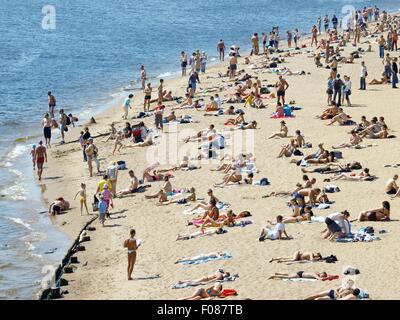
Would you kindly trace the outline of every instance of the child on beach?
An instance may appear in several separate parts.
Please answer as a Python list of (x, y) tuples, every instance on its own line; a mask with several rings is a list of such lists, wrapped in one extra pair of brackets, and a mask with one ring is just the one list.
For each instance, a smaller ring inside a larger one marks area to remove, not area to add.
[(107, 209), (106, 210), (106, 215), (108, 219), (110, 216), (109, 209), (110, 207), (113, 208), (113, 203), (112, 198), (113, 198), (112, 194), (109, 189), (108, 186), (108, 184), (104, 184), (103, 186), (103, 190), (101, 194), (101, 198), (102, 198), (104, 202), (106, 202)]
[(74, 198), (74, 201), (78, 195), (79, 193), (80, 197), (80, 204), (81, 216), (82, 214), (83, 206), (84, 204), (87, 214), (89, 215), (87, 204), (87, 200), (86, 185), (85, 183), (81, 183), (81, 188), (76, 194)]
[(116, 150), (119, 154), (120, 152), (120, 150), (123, 146), (122, 142), (123, 138), (122, 131), (118, 131), (114, 144), (114, 149), (112, 154), (114, 155)]
[(33, 169), (35, 170), (36, 167), (35, 162), (35, 157), (36, 145), (33, 145), (31, 150), (30, 152), (31, 158), (32, 156)]
[(102, 195), (100, 197), (100, 201), (98, 202), (99, 216), (99, 221), (102, 225), (104, 228), (105, 219), (108, 209), (108, 204), (104, 199)]

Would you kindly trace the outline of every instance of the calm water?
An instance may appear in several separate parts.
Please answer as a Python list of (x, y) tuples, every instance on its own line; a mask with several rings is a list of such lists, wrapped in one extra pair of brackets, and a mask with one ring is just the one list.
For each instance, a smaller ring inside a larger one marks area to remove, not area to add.
[[(174, 76), (179, 70), (179, 51), (184, 50), (189, 53), (198, 48), (207, 51), (211, 62), (216, 60), (216, 42), (221, 38), (229, 45), (236, 43), (246, 50), (249, 46), (249, 37), (254, 32), (269, 31), (273, 25), (279, 25), (282, 30), (297, 28), (307, 34), (318, 15), (335, 14), (342, 16), (341, 10), (344, 5), (351, 4), (359, 8), (365, 5), (378, 5), (381, 9), (398, 10), (398, 1), (354, 1), (296, 0), (280, 1), (254, 0), (250, 3), (246, 0), (229, 1), (202, 0), (194, 2), (179, 0), (113, 1), (99, 0), (54, 0), (50, 1), (28, 0), (0, 0), (0, 216), (0, 299), (13, 298), (33, 298), (38, 289), (43, 266), (60, 261), (67, 244), (66, 237), (54, 229), (48, 215), (38, 213), (45, 210), (41, 201), (41, 192), (34, 182), (29, 155), (30, 146), (41, 137), (40, 119), (47, 108), (47, 91), (51, 89), (57, 98), (58, 106), (70, 112), (77, 112), (80, 118), (99, 111), (122, 93), (122, 88), (132, 80), (137, 80), (139, 66), (144, 63), (151, 78)], [(43, 30), (42, 25), (42, 7), (50, 3), (56, 8), (56, 30)], [(59, 248), (49, 256), (43, 253), (51, 248)], [(17, 143), (16, 138), (25, 138)]]

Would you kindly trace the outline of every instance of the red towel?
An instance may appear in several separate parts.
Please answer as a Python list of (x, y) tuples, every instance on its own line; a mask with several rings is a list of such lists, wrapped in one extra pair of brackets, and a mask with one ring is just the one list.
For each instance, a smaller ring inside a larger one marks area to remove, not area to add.
[(224, 298), (230, 296), (234, 296), (238, 295), (237, 291), (233, 289), (224, 289), (220, 295), (219, 294), (219, 298)]

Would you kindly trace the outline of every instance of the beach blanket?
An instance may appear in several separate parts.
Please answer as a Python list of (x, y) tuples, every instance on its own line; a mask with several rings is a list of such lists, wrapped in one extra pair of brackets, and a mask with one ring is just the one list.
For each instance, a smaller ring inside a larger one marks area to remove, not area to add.
[[(198, 286), (202, 284), (196, 283), (177, 283), (172, 286), (172, 289), (180, 289), (184, 288)], [(237, 273), (236, 275), (232, 275), (221, 280), (217, 280), (216, 282), (221, 282), (219, 283), (227, 282), (231, 282), (236, 280), (239, 276)]]
[[(202, 214), (206, 211), (202, 208), (199, 208), (193, 211), (190, 211), (190, 209), (187, 209), (183, 211), (183, 214), (186, 215)], [(230, 205), (227, 203), (222, 202), (218, 202), (216, 206), (220, 211), (229, 209)]]
[(328, 209), (330, 208), (330, 204), (326, 203), (320, 203), (319, 205), (314, 208), (321, 210)]
[(247, 162), (245, 166), (240, 169), (241, 173), (248, 173), (246, 174), (253, 173), (257, 173), (258, 171), (258, 170), (253, 162)]
[(378, 240), (380, 240), (380, 238), (376, 236), (375, 237), (373, 233), (366, 232), (368, 231), (367, 227), (363, 227), (358, 230), (355, 234), (352, 233), (343, 238), (340, 238), (336, 239), (336, 242), (345, 242), (343, 243), (352, 242), (370, 242)]
[(195, 265), (205, 263), (212, 261), (227, 260), (233, 258), (231, 254), (229, 252), (225, 252), (225, 255), (214, 258), (215, 257), (201, 257), (200, 259), (188, 261), (177, 262), (178, 264), (189, 265)]
[(272, 114), (270, 118), (274, 119), (289, 118), (294, 118), (295, 116), (296, 115), (286, 116), (279, 116), (275, 114)]
[(331, 193), (340, 192), (340, 188), (338, 186), (332, 185), (327, 185), (324, 189), (325, 192), (327, 193)]

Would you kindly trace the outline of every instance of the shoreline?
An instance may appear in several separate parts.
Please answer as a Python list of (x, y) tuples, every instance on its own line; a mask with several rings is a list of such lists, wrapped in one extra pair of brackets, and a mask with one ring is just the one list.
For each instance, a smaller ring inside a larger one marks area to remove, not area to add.
[[(92, 129), (93, 127), (98, 129), (102, 131), (111, 119), (116, 120), (115, 115), (113, 118), (114, 109), (118, 110), (118, 115), (121, 111), (121, 101), (118, 101), (118, 103), (116, 102), (114, 106), (110, 106), (107, 110), (103, 110), (98, 116), (94, 116), (98, 124), (90, 127)], [(61, 226), (57, 226), (64, 232), (72, 239), (74, 238), (74, 233), (76, 236), (76, 231), (85, 223), (83, 219), (78, 217), (79, 222), (75, 221), (67, 221), (67, 227), (63, 228)], [(176, 89), (182, 86), (182, 82), (186, 82), (186, 78), (174, 78), (167, 82), (166, 88), (173, 87)], [(227, 60), (225, 62), (217, 63), (213, 66), (208, 66), (206, 75), (210, 75), (216, 72), (220, 69), (226, 68)], [(43, 193), (43, 200), (47, 199), (47, 201), (52, 198), (56, 195), (55, 190), (48, 190)], [(54, 189), (62, 190), (64, 182), (54, 183)], [(77, 133), (82, 127), (78, 127), (73, 130), (69, 130), (67, 137)], [(51, 173), (57, 176), (58, 170), (55, 170), (53, 165), (53, 168), (49, 171), (45, 170), (45, 174)], [(71, 210), (66, 214), (70, 216), (77, 213), (77, 210)], [(53, 158), (49, 161), (49, 165), (55, 164), (53, 163), (57, 162)], [(302, 36), (301, 41), (302, 43), (308, 39), (306, 36)], [(83, 175), (87, 173), (86, 166), (84, 165)], [(242, 53), (242, 58), (239, 60), (242, 61), (244, 56), (248, 56), (246, 53)], [(135, 97), (134, 104), (134, 108), (139, 108), (135, 104), (135, 100), (139, 98)], [(57, 148), (65, 149), (65, 146), (58, 146)], [(146, 121), (153, 118), (145, 118)], [(52, 148), (51, 152), (52, 154), (55, 148)], [(105, 166), (104, 160), (102, 163), (103, 167)], [(263, 56), (261, 55), (257, 58), (259, 59)], [(307, 46), (306, 50), (311, 48)], [(125, 171), (121, 173), (125, 175)], [(92, 134), (96, 134), (94, 131)], [(77, 148), (73, 148), (74, 151)], [(138, 95), (141, 97), (141, 94)]]

